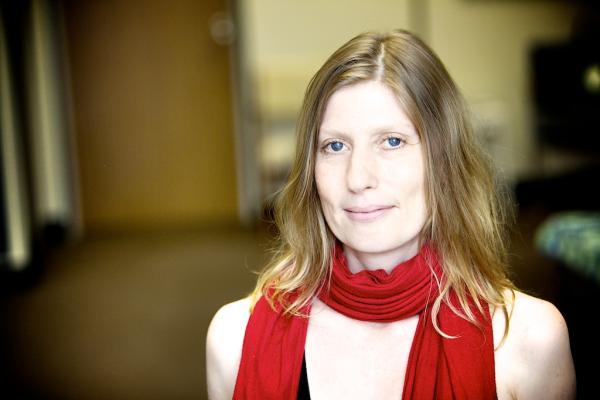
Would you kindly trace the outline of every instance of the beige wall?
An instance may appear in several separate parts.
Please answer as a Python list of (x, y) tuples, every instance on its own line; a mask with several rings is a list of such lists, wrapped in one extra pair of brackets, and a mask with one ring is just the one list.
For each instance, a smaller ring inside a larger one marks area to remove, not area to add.
[(428, 41), (444, 62), (471, 105), (481, 124), (490, 127), (496, 137), (490, 138), (495, 144), (492, 150), (498, 164), (510, 180), (536, 173), (539, 166), (535, 148), (530, 91), (529, 50), (535, 42), (563, 40), (568, 37), (575, 12), (573, 6), (563, 2), (541, 1), (476, 1), (454, 0), (430, 0)]
[(228, 222), (236, 220), (235, 164), (227, 48), (215, 44), (209, 36), (208, 20), (212, 13), (224, 8), (224, 0), (178, 2), (154, 1), (68, 2), (66, 8), (67, 38), (69, 48), (76, 135), (79, 160), (84, 222), (88, 230), (122, 228), (138, 228)]
[(265, 112), (296, 113), (308, 81), (328, 56), (351, 37), (361, 32), (369, 30), (387, 30), (397, 28), (409, 28), (408, 0), (383, 0), (367, 1), (361, 0), (327, 1), (311, 0), (297, 1), (259, 0), (248, 0), (241, 3), (249, 66), (260, 90), (259, 99)]

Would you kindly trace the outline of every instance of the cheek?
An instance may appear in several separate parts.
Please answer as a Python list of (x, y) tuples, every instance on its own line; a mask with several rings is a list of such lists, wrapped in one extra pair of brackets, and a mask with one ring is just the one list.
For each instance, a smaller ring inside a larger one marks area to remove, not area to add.
[(423, 197), (424, 185), (423, 173), (420, 168), (408, 167), (406, 165), (398, 166), (396, 165), (386, 169), (385, 177), (381, 181), (387, 190), (397, 194), (402, 198), (412, 198)]
[(422, 174), (413, 176), (411, 191), (408, 195), (409, 196), (414, 208), (418, 210), (418, 215), (419, 219), (424, 220), (427, 218), (428, 211), (427, 200), (425, 192), (425, 180)]
[(332, 169), (326, 166), (319, 162), (317, 162), (315, 168), (315, 180), (319, 197), (321, 199), (321, 203), (330, 201), (332, 194), (332, 184), (335, 180), (332, 175)]

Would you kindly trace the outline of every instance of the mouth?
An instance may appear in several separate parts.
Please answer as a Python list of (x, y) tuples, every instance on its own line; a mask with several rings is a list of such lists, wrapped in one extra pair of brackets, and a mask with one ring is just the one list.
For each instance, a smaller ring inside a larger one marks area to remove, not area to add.
[(360, 222), (368, 222), (374, 220), (383, 215), (393, 208), (393, 206), (369, 206), (367, 207), (355, 207), (343, 208), (347, 216), (352, 220)]

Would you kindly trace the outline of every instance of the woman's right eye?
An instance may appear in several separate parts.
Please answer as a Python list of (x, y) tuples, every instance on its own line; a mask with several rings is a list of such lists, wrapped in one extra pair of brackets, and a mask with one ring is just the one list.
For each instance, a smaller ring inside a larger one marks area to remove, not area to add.
[(326, 150), (332, 152), (339, 152), (344, 149), (344, 144), (341, 142), (337, 141), (334, 141), (327, 143), (325, 147)]

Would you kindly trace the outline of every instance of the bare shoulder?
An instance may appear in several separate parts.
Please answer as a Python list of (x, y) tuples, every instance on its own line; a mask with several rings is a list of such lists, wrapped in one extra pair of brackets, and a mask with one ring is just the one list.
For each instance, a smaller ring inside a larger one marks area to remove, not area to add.
[(250, 308), (251, 302), (250, 298), (246, 298), (227, 304), (220, 308), (214, 316), (209, 326), (206, 341), (206, 362), (208, 395), (211, 400), (231, 399), (232, 397), (240, 361), (246, 326), (250, 315)]
[[(570, 348), (568, 330), (564, 318), (556, 307), (548, 302), (515, 290), (513, 298), (512, 293), (507, 293), (510, 318), (508, 335), (505, 341), (496, 351), (496, 371), (499, 394), (503, 391), (511, 398), (520, 398), (569, 399), (575, 397), (575, 379), (573, 363)], [(503, 333), (505, 322), (500, 313), (496, 312), (493, 319), (495, 341), (498, 345)]]

